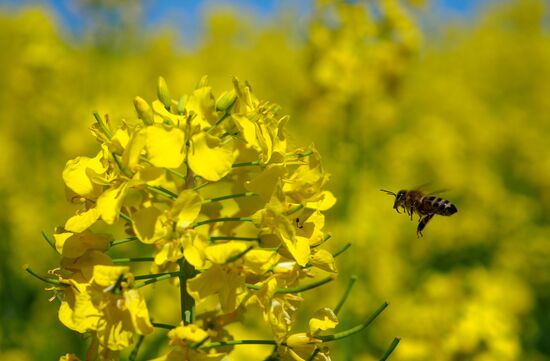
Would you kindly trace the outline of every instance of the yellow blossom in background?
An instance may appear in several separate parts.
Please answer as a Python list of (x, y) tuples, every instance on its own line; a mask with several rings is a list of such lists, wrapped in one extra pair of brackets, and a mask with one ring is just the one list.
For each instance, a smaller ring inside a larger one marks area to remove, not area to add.
[[(440, 1), (398, 0), (354, 1), (318, 0), (307, 13), (294, 14), (281, 2), (282, 14), (260, 18), (246, 9), (214, 6), (197, 17), (203, 31), (192, 46), (178, 36), (181, 24), (188, 24), (186, 5), (171, 14), (178, 21), (152, 28), (140, 2), (78, 1), (69, 9), (82, 26), (82, 33), (70, 33), (44, 4), (0, 6), (0, 42), (7, 56), (0, 59), (0, 156), (1, 299), (0, 356), (1, 360), (66, 359), (152, 359), (172, 352), (176, 359), (183, 355), (267, 359), (276, 345), (234, 345), (206, 348), (212, 342), (257, 338), (279, 342), (278, 355), (286, 360), (307, 359), (317, 350), (314, 360), (379, 360), (396, 334), (402, 339), (390, 360), (550, 360), (548, 315), (550, 271), (548, 237), (550, 157), (547, 148), (550, 63), (547, 4), (541, 0), (514, 0), (481, 4), (466, 14), (441, 12)], [(379, 189), (410, 189), (425, 183), (461, 209), (455, 217), (434, 217), (420, 241), (414, 237), (415, 222), (395, 214), (390, 200)], [(179, 328), (182, 321), (179, 272), (182, 261), (187, 266), (188, 304), (195, 303), (195, 326), (210, 335), (198, 349), (189, 339), (170, 346), (169, 328)], [(284, 340), (295, 334), (307, 340), (339, 333), (368, 316), (372, 304), (386, 300), (392, 305), (367, 333), (338, 341), (284, 349)], [(131, 267), (122, 278), (108, 276), (109, 286), (100, 286), (93, 280), (96, 267)], [(352, 272), (359, 281), (341, 313), (335, 307)], [(35, 279), (20, 274), (24, 262), (50, 282), (46, 295)], [(339, 323), (334, 329), (307, 335), (312, 329), (335, 322), (328, 314), (311, 312), (331, 306)], [(337, 276), (331, 285), (297, 293), (283, 293)], [(57, 312), (63, 302), (63, 320), (75, 329), (74, 320), (82, 320), (84, 336), (62, 325)], [(107, 335), (90, 317), (119, 328)], [(156, 330), (140, 340), (146, 330), (144, 309)], [(338, 256), (344, 241), (353, 244), (343, 256)], [(232, 74), (251, 81), (231, 83)], [(84, 131), (93, 121), (91, 138)], [(52, 248), (40, 239), (41, 230)]]

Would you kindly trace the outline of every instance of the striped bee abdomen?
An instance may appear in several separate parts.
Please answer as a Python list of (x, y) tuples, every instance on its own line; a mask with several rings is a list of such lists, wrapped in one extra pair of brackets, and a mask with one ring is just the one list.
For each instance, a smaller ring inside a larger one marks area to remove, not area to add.
[(433, 196), (427, 196), (423, 197), (421, 203), (420, 207), (422, 213), (427, 214), (436, 214), (445, 216), (449, 216), (457, 212), (456, 206), (449, 201), (432, 195)]

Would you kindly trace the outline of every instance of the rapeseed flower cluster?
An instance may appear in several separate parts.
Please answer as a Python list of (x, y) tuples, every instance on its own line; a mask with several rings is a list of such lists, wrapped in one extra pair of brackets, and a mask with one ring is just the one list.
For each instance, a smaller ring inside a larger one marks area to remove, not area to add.
[[(91, 337), (87, 358), (114, 360), (138, 338), (151, 334), (156, 327), (169, 329), (169, 352), (157, 360), (223, 360), (237, 343), (225, 328), (253, 306), (259, 309), (273, 336), (268, 343), (276, 346), (272, 359), (327, 360), (331, 358), (325, 343), (361, 330), (366, 324), (339, 335), (318, 335), (338, 325), (337, 311), (325, 307), (312, 314), (308, 332), (295, 332), (295, 314), (303, 300), (301, 292), (330, 282), (337, 273), (334, 255), (323, 247), (330, 236), (325, 230), (325, 212), (335, 204), (336, 198), (325, 187), (329, 177), (322, 167), (319, 154), (314, 147), (292, 149), (288, 144), (285, 127), (289, 116), (280, 116), (278, 105), (256, 99), (249, 84), (233, 79), (233, 89), (215, 98), (205, 76), (193, 92), (176, 100), (172, 99), (164, 78), (159, 78), (157, 99), (150, 104), (139, 96), (133, 99), (138, 119), (122, 120), (119, 127), (97, 113), (91, 131), (100, 145), (98, 153), (93, 157), (80, 156), (68, 161), (63, 172), (67, 198), (79, 208), (49, 240), (61, 257), (60, 267), (50, 271), (53, 297), (60, 300), (59, 319), (66, 327)], [(181, 322), (178, 326), (155, 323), (140, 288), (164, 280), (169, 280), (181, 290)], [(141, 242), (151, 251), (146, 257), (111, 258), (109, 251), (130, 242)], [(114, 228), (116, 224), (124, 226), (125, 234), (122, 238), (96, 231), (100, 225)], [(150, 274), (134, 275), (134, 262), (150, 262)], [(68, 354), (61, 359), (73, 359), (74, 355)], [(321, 273), (329, 274), (324, 278), (317, 277)], [(130, 356), (135, 358), (138, 348)]]

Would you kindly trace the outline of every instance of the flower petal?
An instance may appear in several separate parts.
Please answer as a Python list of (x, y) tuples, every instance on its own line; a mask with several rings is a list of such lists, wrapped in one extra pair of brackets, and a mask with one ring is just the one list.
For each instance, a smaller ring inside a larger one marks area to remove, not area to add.
[(186, 151), (185, 142), (185, 133), (181, 129), (174, 127), (165, 127), (167, 126), (157, 124), (146, 128), (146, 139), (145, 148), (147, 152), (148, 159), (155, 167), (178, 168), (184, 160)]
[(231, 258), (244, 252), (249, 246), (243, 242), (235, 241), (229, 241), (229, 242), (210, 246), (205, 249), (205, 254), (208, 259), (212, 262), (218, 264), (224, 264)]
[(190, 189), (182, 191), (178, 196), (178, 198), (174, 201), (172, 209), (170, 211), (170, 217), (176, 219), (176, 226), (179, 231), (189, 227), (195, 220), (199, 214), (202, 206), (202, 199), (198, 192)]
[(98, 285), (102, 287), (108, 287), (114, 285), (117, 281), (120, 276), (126, 273), (128, 273), (130, 268), (127, 266), (112, 266), (98, 265), (94, 267), (93, 278), (94, 282)]
[(91, 209), (78, 213), (67, 220), (64, 227), (68, 231), (78, 233), (82, 232), (88, 228), (95, 223), (98, 219), (100, 215), (96, 208), (91, 208)]
[(310, 318), (309, 324), (310, 334), (314, 334), (320, 330), (324, 331), (332, 329), (336, 327), (339, 322), (337, 317), (335, 313), (329, 308), (326, 307), (316, 311), (311, 319)]
[(203, 272), (199, 274), (193, 278), (187, 281), (187, 291), (197, 302), (204, 298), (208, 296), (219, 292), (219, 291), (223, 285), (223, 272), (219, 266), (214, 266)]
[(121, 183), (120, 185), (111, 187), (111, 188), (103, 192), (99, 197), (97, 201), (97, 208), (100, 214), (102, 219), (108, 224), (113, 224), (119, 217), (119, 213), (125, 196), (127, 191), (128, 183)]
[(98, 174), (104, 173), (106, 170), (101, 161), (102, 153), (100, 152), (95, 158), (83, 157), (77, 157), (74, 159), (68, 161), (63, 171), (63, 179), (67, 187), (69, 188), (77, 194), (85, 196), (93, 193), (97, 185), (94, 186), (88, 174), (88, 168)]
[(333, 257), (331, 253), (324, 249), (320, 249), (311, 255), (310, 261), (313, 266), (317, 267), (326, 271), (336, 273), (337, 271), (335, 262)]
[(136, 213), (133, 214), (133, 220), (132, 225), (135, 232), (140, 241), (147, 244), (150, 244), (163, 237), (167, 234), (163, 225), (162, 219), (166, 219), (165, 217), (161, 218), (162, 212), (155, 207), (140, 208)]
[(192, 137), (191, 146), (188, 157), (189, 165), (192, 170), (198, 175), (210, 181), (218, 181), (230, 172), (236, 156), (232, 142), (222, 144), (220, 139), (204, 132), (200, 132)]

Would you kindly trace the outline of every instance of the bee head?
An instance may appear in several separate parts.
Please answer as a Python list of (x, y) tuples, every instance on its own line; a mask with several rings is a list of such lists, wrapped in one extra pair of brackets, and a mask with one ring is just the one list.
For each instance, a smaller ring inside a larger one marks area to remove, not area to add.
[(407, 191), (405, 190), (400, 190), (395, 196), (395, 200), (393, 208), (397, 210), (399, 206), (403, 205)]
[(393, 208), (397, 210), (398, 213), (400, 213), (398, 209), (398, 207), (402, 205), (404, 201), (406, 195), (406, 191), (404, 190), (400, 190), (397, 194), (393, 192), (386, 190), (381, 189), (381, 191), (382, 191), (388, 194), (395, 196), (395, 200)]

